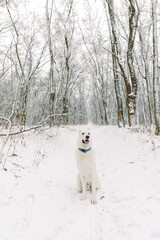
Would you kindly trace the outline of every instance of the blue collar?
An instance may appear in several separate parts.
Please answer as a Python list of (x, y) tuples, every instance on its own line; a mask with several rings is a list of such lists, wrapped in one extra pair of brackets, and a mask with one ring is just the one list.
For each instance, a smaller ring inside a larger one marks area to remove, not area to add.
[(86, 153), (91, 150), (91, 146), (89, 149), (85, 149), (79, 148), (80, 151), (84, 153)]

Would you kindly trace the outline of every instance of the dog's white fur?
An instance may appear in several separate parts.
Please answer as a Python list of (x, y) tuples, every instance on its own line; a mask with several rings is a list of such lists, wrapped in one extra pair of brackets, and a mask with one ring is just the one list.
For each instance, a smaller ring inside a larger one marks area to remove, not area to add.
[[(96, 192), (99, 187), (100, 189), (100, 181), (96, 172), (95, 156), (95, 152), (93, 147), (92, 146), (92, 137), (90, 133), (90, 128), (82, 130), (80, 129), (79, 131), (77, 144), (76, 155), (77, 168), (78, 168), (77, 180), (78, 188), (79, 192), (82, 192), (81, 198), (79, 199), (83, 200), (86, 199), (87, 190), (90, 190), (91, 192), (91, 203), (95, 204), (97, 202), (96, 197)], [(91, 150), (85, 153), (80, 151), (79, 148), (84, 149), (89, 149), (91, 146)], [(89, 141), (87, 144), (85, 143), (86, 137), (87, 136), (89, 136)]]

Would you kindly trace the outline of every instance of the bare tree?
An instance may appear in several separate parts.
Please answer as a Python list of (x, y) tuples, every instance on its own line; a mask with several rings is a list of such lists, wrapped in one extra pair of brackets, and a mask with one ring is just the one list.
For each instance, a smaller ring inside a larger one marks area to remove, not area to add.
[[(131, 83), (131, 90), (130, 88), (131, 93), (128, 94), (129, 101), (130, 115), (134, 115), (135, 117), (136, 109), (136, 105), (137, 87), (137, 79), (134, 66), (133, 59), (133, 51), (135, 39), (138, 23), (139, 12), (138, 5), (136, 1), (137, 0), (129, 0), (129, 35), (128, 42), (127, 57), (127, 61), (130, 75)], [(135, 123), (135, 118), (134, 121)]]
[(131, 118), (133, 114), (135, 117), (136, 109), (136, 104), (137, 84), (137, 80), (135, 75), (135, 71), (134, 69), (132, 52), (133, 50), (136, 31), (137, 27), (138, 17), (139, 14), (137, 10), (136, 12), (135, 5), (135, 1), (129, 1), (129, 21), (128, 19), (129, 25), (128, 48), (127, 53), (127, 60), (130, 74), (131, 82), (127, 75), (123, 62), (121, 54), (121, 50), (120, 43), (118, 37), (118, 33), (116, 29), (116, 24), (114, 8), (114, 1), (112, 0), (105, 0), (108, 6), (108, 9), (111, 27), (112, 37), (112, 41), (115, 46), (116, 52), (115, 57), (116, 55), (117, 60), (121, 73), (123, 77), (126, 88), (126, 104), (128, 112), (128, 122), (130, 127), (134, 122), (132, 124), (132, 120)]
[[(41, 50), (40, 48), (39, 50), (39, 54), (35, 61), (33, 65), (33, 58), (31, 48), (32, 50), (33, 42), (35, 37), (35, 33), (33, 31), (33, 33), (29, 38), (29, 40), (26, 45), (26, 49), (23, 48), (20, 39), (26, 38), (17, 27), (17, 23), (13, 19), (9, 4), (8, 4), (7, 0), (6, 1), (6, 7), (9, 17), (13, 30), (13, 38), (15, 49), (14, 59), (12, 58), (13, 63), (15, 67), (15, 71), (19, 82), (18, 91), (19, 98), (17, 101), (17, 111), (16, 115), (19, 120), (20, 125), (24, 126), (26, 125), (27, 109), (27, 105), (28, 97), (30, 89), (30, 85), (33, 78), (37, 71), (46, 48), (46, 42), (44, 45)], [(23, 51), (25, 50), (26, 52)]]
[(157, 4), (157, 0), (152, 0), (152, 18), (153, 36), (153, 91), (154, 109), (154, 118), (156, 130), (155, 129), (155, 134), (158, 135), (160, 134), (160, 125), (159, 108), (159, 93), (158, 80), (159, 82), (158, 73), (158, 51), (157, 34), (157, 21), (156, 12)]
[(152, 97), (150, 93), (151, 88), (150, 83), (150, 79), (149, 62), (149, 41), (148, 39), (150, 34), (151, 28), (151, 24), (149, 24), (148, 29), (148, 33), (146, 35), (146, 40), (144, 37), (144, 33), (145, 35), (146, 31), (144, 32), (141, 25), (139, 23), (138, 32), (139, 36), (140, 50), (141, 56), (144, 66), (144, 75), (142, 72), (143, 69), (142, 68), (141, 70), (142, 66), (137, 59), (138, 69), (142, 78), (145, 80), (146, 84), (147, 99), (148, 103), (148, 107), (149, 119), (151, 125), (153, 121), (152, 118), (152, 101), (151, 97)]
[[(50, 63), (49, 78), (49, 111), (50, 115), (54, 114), (55, 110), (55, 106), (54, 108), (55, 102), (55, 94), (56, 96), (55, 89), (54, 72), (54, 60), (53, 45), (52, 43), (53, 41), (51, 29), (51, 25), (53, 9), (53, 0), (51, 1), (50, 8), (49, 7), (49, 0), (46, 0), (46, 17), (47, 25), (48, 39), (48, 43), (50, 59)], [(54, 125), (54, 117), (51, 117), (50, 122), (50, 126)]]
[[(124, 126), (125, 126), (124, 116), (123, 111), (123, 105), (122, 98), (120, 90), (120, 75), (118, 71), (118, 65), (116, 53), (116, 49), (115, 38), (114, 38), (110, 28), (110, 24), (108, 24), (109, 31), (110, 35), (111, 48), (112, 54), (113, 73), (114, 78), (115, 94), (116, 94), (117, 106), (118, 124), (119, 127)], [(106, 12), (107, 17), (108, 19), (108, 16)], [(105, 9), (106, 11), (106, 8)], [(114, 19), (113, 20), (114, 22)]]

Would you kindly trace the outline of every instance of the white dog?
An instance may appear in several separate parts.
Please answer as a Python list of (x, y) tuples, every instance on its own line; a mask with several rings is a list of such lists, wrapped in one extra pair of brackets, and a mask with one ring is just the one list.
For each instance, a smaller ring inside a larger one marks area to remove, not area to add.
[(100, 186), (100, 182), (96, 172), (95, 155), (94, 149), (93, 149), (92, 145), (92, 141), (91, 134), (89, 129), (83, 131), (79, 130), (78, 142), (77, 143), (78, 147), (76, 150), (76, 157), (77, 167), (79, 172), (77, 176), (77, 181), (79, 192), (82, 192), (81, 200), (87, 199), (86, 198), (87, 190), (91, 190), (91, 203), (95, 204), (97, 202), (96, 197), (96, 190), (101, 187)]

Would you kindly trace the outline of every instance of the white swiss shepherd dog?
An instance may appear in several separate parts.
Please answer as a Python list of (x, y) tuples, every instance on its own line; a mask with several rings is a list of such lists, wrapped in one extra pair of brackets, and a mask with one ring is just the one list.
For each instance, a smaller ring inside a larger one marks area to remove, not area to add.
[(97, 193), (96, 193), (98, 188), (99, 190), (100, 186), (100, 181), (98, 176), (96, 172), (95, 153), (94, 149), (92, 145), (92, 137), (89, 128), (81, 130), (80, 128), (79, 131), (77, 144), (76, 155), (76, 159), (78, 171), (77, 178), (78, 189), (82, 194), (80, 200), (85, 200), (86, 199), (87, 191), (91, 191), (91, 203), (94, 204), (97, 202), (97, 196), (96, 198)]

